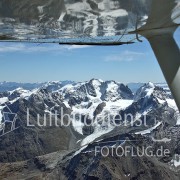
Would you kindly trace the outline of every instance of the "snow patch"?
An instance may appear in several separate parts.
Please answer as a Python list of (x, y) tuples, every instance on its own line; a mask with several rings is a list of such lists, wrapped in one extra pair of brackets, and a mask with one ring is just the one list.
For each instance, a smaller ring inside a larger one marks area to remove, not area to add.
[(8, 101), (8, 98), (6, 97), (2, 97), (4, 98), (0, 98), (0, 105), (3, 104)]
[(118, 90), (119, 86), (114, 82), (110, 82), (109, 84), (108, 82), (108, 86), (106, 90), (107, 92), (107, 98), (106, 98), (109, 102), (109, 100), (114, 101), (118, 98), (119, 95)]
[(88, 145), (82, 147), (74, 153), (73, 157), (80, 153), (81, 153), (81, 151), (85, 149)]
[(100, 98), (102, 94), (101, 94), (100, 90), (100, 86), (102, 82), (98, 80), (93, 80), (93, 82), (92, 83), (95, 89), (97, 96), (97, 98)]
[(37, 8), (40, 14), (44, 13), (43, 12), (43, 10), (44, 6), (37, 6)]
[(180, 114), (177, 106), (175, 101), (172, 99), (166, 99), (167, 102), (169, 107), (175, 110), (176, 111), (177, 121), (176, 125), (180, 125)]
[(0, 124), (1, 126), (3, 116), (2, 111), (2, 109), (5, 107), (1, 106), (0, 107)]
[(64, 104), (67, 108), (71, 108), (68, 103), (67, 101), (63, 101)]
[(159, 98), (157, 98), (157, 99), (160, 104), (164, 104), (166, 101)]
[(153, 92), (155, 87), (153, 83), (149, 82), (147, 86), (149, 87), (145, 90), (146, 94), (146, 97), (150, 97)]
[(172, 159), (170, 163), (176, 167), (180, 166), (180, 155), (176, 154), (175, 155), (173, 159)]
[(75, 131), (78, 132), (78, 133), (83, 135), (83, 131), (82, 130), (84, 125), (79, 118), (79, 120), (77, 120), (74, 118), (72, 119), (71, 120), (72, 124)]
[(97, 138), (113, 130), (115, 128), (113, 127), (108, 127), (107, 129), (103, 129), (101, 126), (100, 128), (96, 127), (96, 128), (93, 134), (92, 134), (88, 136), (82, 140), (81, 145), (82, 146), (86, 145), (92, 142)]
[(108, 101), (110, 102), (106, 102), (106, 105), (103, 111), (103, 112), (107, 112), (106, 111), (112, 114), (116, 114), (116, 115), (120, 112), (118, 111), (126, 108), (132, 104), (133, 102), (133, 100), (125, 100), (121, 99), (119, 100), (118, 100), (114, 102)]
[(160, 126), (162, 122), (158, 122), (155, 126), (150, 128), (146, 130), (135, 133), (136, 134), (141, 134), (142, 135), (149, 134), (155, 129), (159, 126)]
[(172, 99), (166, 99), (167, 102), (169, 107), (174, 108), (172, 109), (178, 110), (177, 106), (174, 100)]

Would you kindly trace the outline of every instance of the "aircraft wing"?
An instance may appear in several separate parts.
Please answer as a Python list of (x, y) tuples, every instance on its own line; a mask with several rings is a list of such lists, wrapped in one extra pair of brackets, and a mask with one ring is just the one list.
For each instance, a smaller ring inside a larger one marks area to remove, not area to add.
[(136, 35), (130, 35), (129, 32), (135, 30), (137, 23), (139, 28), (146, 23), (150, 9), (151, 0), (83, 0), (79, 1), (69, 0), (1, 0), (0, 5), (0, 40), (5, 41), (9, 40), (14, 41), (48, 42), (53, 43), (51, 42), (73, 43), (77, 42), (81, 43), (104, 43), (121, 42), (120, 45), (136, 41)]

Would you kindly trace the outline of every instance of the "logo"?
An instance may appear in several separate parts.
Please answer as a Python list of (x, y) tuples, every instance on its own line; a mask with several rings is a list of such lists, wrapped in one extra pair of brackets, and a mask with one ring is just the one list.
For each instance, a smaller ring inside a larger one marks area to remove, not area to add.
[(10, 108), (9, 108), (7, 104), (6, 104), (1, 112), (0, 112), (2, 116), (2, 119), (0, 123), (0, 137), (1, 137), (19, 128), (18, 123), (19, 118), (18, 117), (17, 113), (13, 113)]

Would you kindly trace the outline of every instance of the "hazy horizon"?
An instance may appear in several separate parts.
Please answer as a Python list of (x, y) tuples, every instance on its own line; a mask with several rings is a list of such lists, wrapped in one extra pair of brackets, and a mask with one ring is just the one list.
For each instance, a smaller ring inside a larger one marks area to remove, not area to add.
[[(12, 83), (27, 84), (25, 83), (30, 84), (39, 84), (43, 83), (56, 82), (66, 82), (66, 81), (78, 83), (83, 82), (87, 82), (93, 79), (97, 80), (101, 80), (105, 82), (106, 81), (116, 81), (112, 79), (105, 80), (100, 78), (93, 78), (91, 79), (90, 79), (83, 81), (66, 80), (59, 80), (45, 81), (37, 82), (39, 81), (35, 82), (28, 82), (14, 81), (0, 81), (0, 83)], [(142, 82), (139, 81), (135, 82), (136, 81), (132, 82), (131, 81), (129, 82), (117, 81), (115, 82), (121, 83), (125, 83), (123, 84), (129, 83), (127, 84), (132, 83), (146, 83), (150, 82), (155, 83), (167, 83), (165, 80), (161, 82), (154, 82), (150, 81)]]

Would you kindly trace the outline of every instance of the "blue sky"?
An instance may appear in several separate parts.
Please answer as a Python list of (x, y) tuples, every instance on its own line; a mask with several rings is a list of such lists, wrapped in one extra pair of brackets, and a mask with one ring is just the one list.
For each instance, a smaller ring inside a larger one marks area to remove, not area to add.
[[(155, 82), (165, 82), (164, 78), (154, 55), (148, 42), (144, 41), (143, 43), (137, 43), (129, 45), (111, 47), (67, 46), (62, 46), (58, 44), (33, 44), (23, 43), (25, 44), (17, 43), (0, 43), (0, 81), (33, 82), (55, 81), (60, 80), (67, 80), (82, 81), (89, 80), (93, 78), (99, 78), (105, 80), (114, 80), (125, 83), (132, 82), (146, 82), (150, 81)], [(180, 47), (180, 30), (178, 30), (175, 35), (177, 43)]]

